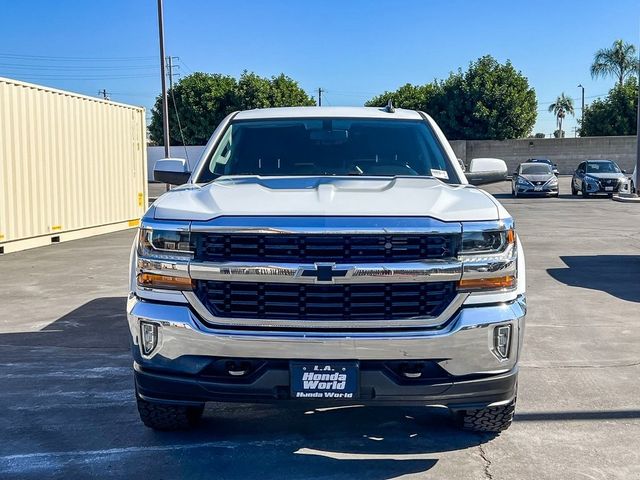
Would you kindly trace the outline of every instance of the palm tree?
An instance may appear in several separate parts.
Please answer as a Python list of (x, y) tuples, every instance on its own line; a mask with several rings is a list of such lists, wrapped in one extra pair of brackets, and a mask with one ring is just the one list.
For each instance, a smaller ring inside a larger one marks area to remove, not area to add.
[(619, 85), (624, 83), (625, 77), (638, 72), (639, 68), (638, 59), (636, 53), (636, 48), (633, 44), (627, 43), (622, 40), (616, 40), (611, 47), (598, 50), (594, 56), (594, 60), (590, 70), (592, 78), (608, 76), (615, 76)]
[(572, 98), (565, 96), (564, 92), (559, 96), (558, 96), (555, 102), (550, 105), (548, 110), (556, 116), (558, 128), (558, 138), (562, 138), (562, 126), (563, 120), (567, 113), (574, 115), (574, 107)]

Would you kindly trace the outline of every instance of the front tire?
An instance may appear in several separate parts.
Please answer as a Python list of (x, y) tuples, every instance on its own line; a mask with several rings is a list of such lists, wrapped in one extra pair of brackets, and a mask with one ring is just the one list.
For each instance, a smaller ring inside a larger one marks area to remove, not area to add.
[(137, 404), (139, 415), (141, 420), (146, 426), (155, 430), (166, 431), (186, 430), (195, 427), (199, 422), (202, 416), (204, 409), (204, 405), (198, 406), (183, 406), (159, 404), (146, 401), (137, 396)]
[(509, 428), (512, 423), (514, 415), (516, 403), (515, 397), (512, 401), (505, 405), (494, 407), (489, 407), (481, 409), (469, 410), (458, 412), (458, 422), (461, 428), (468, 431), (481, 432), (486, 432), (499, 433)]
[(571, 189), (571, 193), (574, 197), (575, 196), (578, 194), (578, 190), (575, 187), (573, 182), (572, 180)]
[(582, 196), (586, 198), (587, 196), (588, 198), (589, 194), (587, 191), (586, 186), (583, 182), (582, 184), (581, 189)]

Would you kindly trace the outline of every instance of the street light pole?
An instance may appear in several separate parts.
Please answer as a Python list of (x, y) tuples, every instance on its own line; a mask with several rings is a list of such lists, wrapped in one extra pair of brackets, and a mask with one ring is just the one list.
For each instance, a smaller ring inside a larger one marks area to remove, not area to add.
[(164, 36), (163, 2), (163, 0), (158, 0), (157, 4), (158, 14), (159, 33), (160, 55), (161, 78), (162, 98), (162, 116), (163, 126), (164, 148), (164, 154), (165, 158), (170, 158), (169, 120), (168, 115), (168, 103), (166, 83), (165, 59)]
[[(581, 85), (583, 84), (579, 84), (577, 88), (581, 88), (581, 129), (583, 128), (584, 120), (585, 97), (585, 88)], [(582, 137), (582, 133), (581, 131), (581, 135)]]

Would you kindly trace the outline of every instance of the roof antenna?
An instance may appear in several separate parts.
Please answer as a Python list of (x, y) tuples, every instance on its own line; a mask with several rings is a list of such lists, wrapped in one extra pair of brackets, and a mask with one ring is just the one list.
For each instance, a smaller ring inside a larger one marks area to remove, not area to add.
[(395, 113), (395, 107), (393, 106), (392, 99), (389, 99), (387, 104), (385, 108), (385, 111), (388, 113)]

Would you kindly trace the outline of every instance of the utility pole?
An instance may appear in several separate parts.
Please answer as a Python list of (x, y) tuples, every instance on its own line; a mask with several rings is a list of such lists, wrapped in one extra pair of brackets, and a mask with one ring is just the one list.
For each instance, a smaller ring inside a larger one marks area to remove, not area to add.
[(318, 88), (318, 106), (322, 106), (322, 93), (325, 91), (321, 88), (322, 87)]
[(110, 100), (109, 94), (105, 89), (97, 91), (99, 92), (97, 93), (102, 96), (104, 100)]
[(174, 65), (173, 61), (179, 60), (179, 57), (166, 56), (167, 65), (169, 82), (169, 91), (172, 91), (173, 87), (173, 79), (174, 75), (179, 75), (176, 73), (174, 73), (174, 69), (179, 69), (179, 65)]
[(581, 129), (583, 128), (584, 120), (585, 97), (585, 89), (583, 85), (579, 83), (578, 88), (581, 88)]
[(170, 156), (169, 122), (168, 113), (168, 103), (166, 83), (165, 57), (164, 38), (163, 0), (158, 0), (157, 4), (158, 14), (159, 36), (160, 57), (161, 77), (162, 99), (164, 150), (165, 158), (169, 158)]

